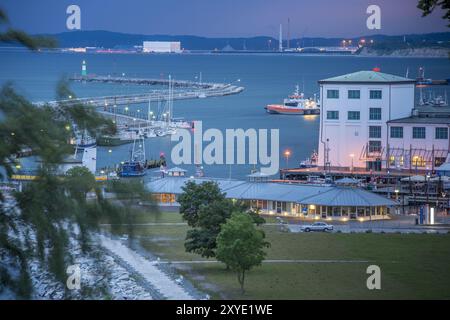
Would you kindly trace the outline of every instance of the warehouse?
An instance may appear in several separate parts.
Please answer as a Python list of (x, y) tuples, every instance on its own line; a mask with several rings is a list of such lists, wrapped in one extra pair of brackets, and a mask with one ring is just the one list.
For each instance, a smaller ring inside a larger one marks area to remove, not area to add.
[(179, 42), (167, 41), (144, 41), (143, 44), (143, 52), (146, 53), (180, 53), (181, 51), (181, 43)]

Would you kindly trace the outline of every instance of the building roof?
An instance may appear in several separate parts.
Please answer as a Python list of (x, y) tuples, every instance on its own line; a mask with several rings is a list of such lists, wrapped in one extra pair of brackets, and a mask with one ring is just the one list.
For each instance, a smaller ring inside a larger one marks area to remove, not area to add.
[(326, 79), (320, 80), (319, 83), (384, 83), (388, 84), (395, 83), (415, 83), (415, 80), (389, 74), (373, 71), (360, 71), (352, 73), (343, 75)]
[(186, 172), (188, 171), (179, 167), (174, 167), (172, 168), (167, 170), (167, 172)]
[(298, 201), (299, 203), (307, 205), (339, 206), (395, 206), (397, 203), (389, 199), (371, 192), (357, 188), (349, 187), (336, 187), (316, 195), (305, 198)]
[(440, 166), (436, 168), (436, 171), (449, 171), (450, 173), (450, 162), (446, 162)]
[(410, 123), (415, 124), (413, 123), (422, 124), (445, 124), (450, 125), (450, 117), (433, 117), (413, 116), (409, 116), (411, 117), (407, 117), (388, 121), (388, 123)]
[(178, 194), (182, 193), (182, 188), (188, 180), (197, 183), (201, 183), (205, 181), (213, 181), (217, 183), (222, 191), (226, 193), (227, 198), (247, 200), (262, 200), (292, 202), (303, 204), (309, 204), (331, 206), (392, 206), (397, 204), (393, 201), (365, 190), (354, 188), (325, 185), (305, 185), (282, 183), (247, 182), (246, 181), (208, 178), (165, 177), (151, 181), (147, 185), (151, 192), (158, 193), (171, 193)]

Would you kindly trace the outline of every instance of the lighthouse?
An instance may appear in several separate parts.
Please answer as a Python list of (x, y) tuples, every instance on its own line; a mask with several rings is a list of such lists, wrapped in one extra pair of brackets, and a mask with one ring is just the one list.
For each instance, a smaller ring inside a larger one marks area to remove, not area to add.
[(88, 76), (87, 75), (87, 69), (86, 62), (84, 59), (82, 62), (81, 72), (81, 76), (84, 77)]

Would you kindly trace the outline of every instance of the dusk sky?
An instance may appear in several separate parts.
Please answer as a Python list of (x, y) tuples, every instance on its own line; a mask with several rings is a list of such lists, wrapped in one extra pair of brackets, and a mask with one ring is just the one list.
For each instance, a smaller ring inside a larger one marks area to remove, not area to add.
[[(416, 8), (418, 0), (266, 0), (131, 0), (124, 1), (99, 0), (0, 0), (0, 7), (6, 10), (14, 27), (33, 33), (54, 33), (66, 31), (66, 7), (71, 4), (79, 5), (81, 9), (81, 30), (106, 30), (126, 33), (149, 34), (193, 35), (213, 37), (234, 37), (264, 35), (278, 37), (278, 24), (283, 23), (286, 37), (287, 27), (287, 19), (290, 18), (291, 37), (315, 36), (332, 37), (346, 37), (376, 34), (389, 34), (422, 33), (448, 31), (445, 20), (441, 19), (443, 12), (439, 10), (426, 18), (422, 18), (420, 10)], [(371, 3), (381, 6), (381, 30), (368, 30), (366, 26), (367, 15), (366, 10)]]

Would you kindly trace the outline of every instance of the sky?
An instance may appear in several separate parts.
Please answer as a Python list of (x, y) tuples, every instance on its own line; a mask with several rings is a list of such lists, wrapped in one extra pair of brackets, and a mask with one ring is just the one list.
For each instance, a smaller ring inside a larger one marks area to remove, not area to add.
[[(211, 37), (246, 37), (263, 35), (277, 37), (280, 23), (284, 25), (284, 38), (287, 34), (287, 22), (290, 18), (290, 38), (307, 37), (355, 37), (363, 35), (382, 34), (392, 35), (449, 31), (445, 20), (441, 19), (443, 12), (439, 10), (428, 17), (422, 19), (420, 10), (416, 8), (418, 0), (125, 0), (0, 0), (0, 5), (7, 13), (13, 26), (31, 33), (56, 33), (66, 31), (67, 7), (71, 4), (77, 4), (81, 10), (81, 30), (100, 30), (149, 35), (153, 34), (192, 35)], [(368, 5), (378, 5), (381, 9), (381, 30), (369, 30), (366, 25), (366, 21), (369, 16), (366, 12)]]

